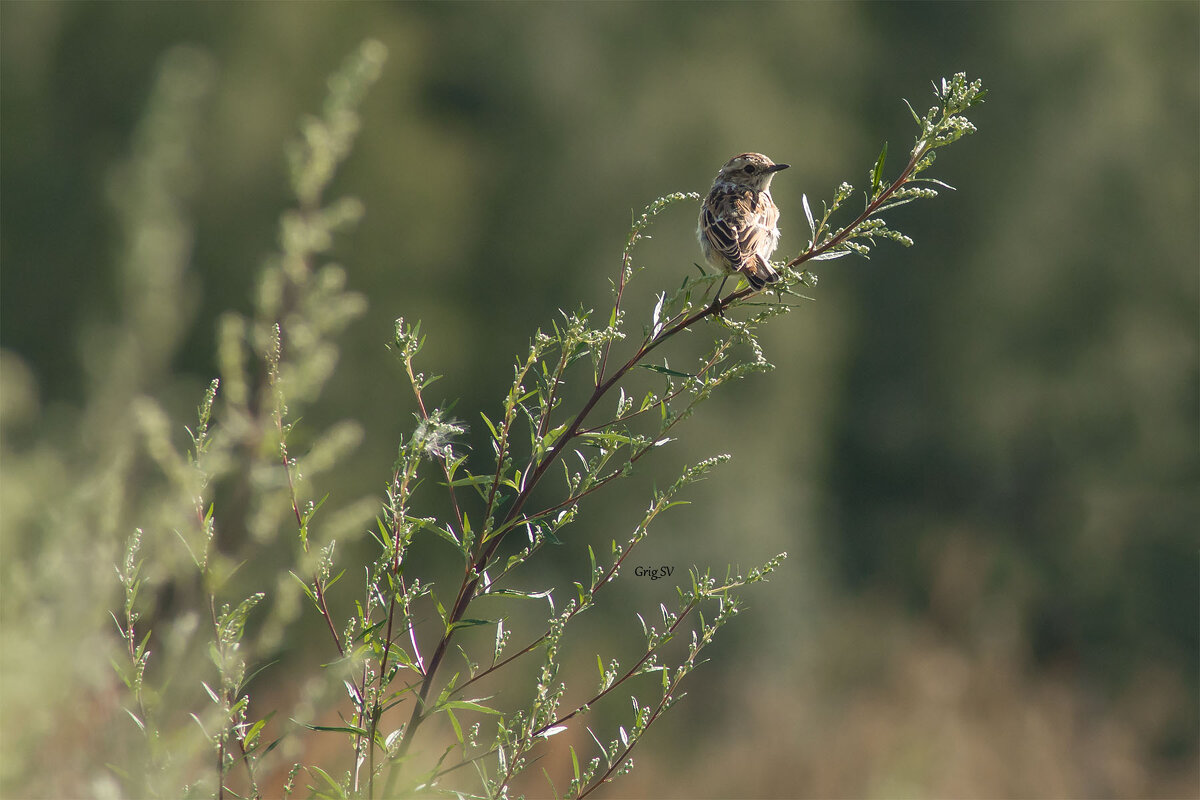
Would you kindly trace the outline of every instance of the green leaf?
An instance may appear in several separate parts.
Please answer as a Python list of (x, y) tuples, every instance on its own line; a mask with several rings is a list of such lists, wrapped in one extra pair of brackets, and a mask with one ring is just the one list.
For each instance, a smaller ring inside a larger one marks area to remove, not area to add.
[(493, 439), (499, 440), (501, 438), (497, 430), (494, 425), (486, 415), (481, 410), (480, 415), (488, 428)]
[(814, 261), (820, 261), (837, 259), (851, 254), (853, 252), (848, 249), (844, 249), (840, 250), (830, 250), (813, 257), (809, 260)]
[(932, 178), (916, 178), (909, 181), (912, 183), (921, 183), (925, 182), (937, 184), (949, 190), (956, 191), (955, 187), (938, 179)]
[(374, 633), (387, 623), (387, 619), (385, 618), (365, 627), (354, 637), (354, 641), (365, 641)]
[(637, 366), (657, 373), (674, 377), (687, 378), (695, 377), (691, 374), (674, 370), (664, 366), (653, 364), (638, 364)]
[(887, 202), (877, 208), (875, 213), (881, 213), (884, 211), (889, 210), (904, 205), (920, 198), (916, 197), (907, 197), (901, 199)]
[(468, 700), (452, 700), (439, 704), (439, 708), (467, 710), (498, 716), (502, 716), (503, 712), (483, 705), (477, 702)]
[(871, 196), (873, 198), (877, 197), (882, 185), (882, 175), (889, 145), (885, 142), (872, 172), (871, 179), (872, 183)]
[(128, 689), (133, 689), (131, 679), (126, 672), (123, 664), (119, 663), (116, 659), (110, 656), (110, 664), (123, 683)]
[(243, 746), (250, 750), (259, 734), (267, 723), (269, 716), (255, 722), (243, 739)]
[(365, 729), (354, 726), (325, 726), (302, 723), (292, 720), (302, 726), (312, 731), (329, 732), (345, 733), (353, 735), (366, 736), (367, 732)]
[(145, 653), (145, 649), (152, 632), (151, 630), (147, 630), (136, 649), (135, 656), (137, 659), (141, 659)]
[(494, 625), (496, 621), (484, 619), (465, 618), (451, 624), (447, 629), (447, 633), (455, 630), (483, 625)]
[(549, 590), (541, 592), (527, 592), (511, 589), (497, 589), (485, 592), (484, 594), (489, 597), (508, 597), (524, 599), (545, 599), (549, 594)]
[(146, 728), (142, 720), (138, 717), (130, 710), (126, 708), (125, 711), (138, 727), (141, 731), (145, 732)]
[(421, 528), (430, 530), (454, 546), (455, 549), (461, 552), (463, 546), (452, 533), (440, 526), (435, 525), (425, 520), (421, 520)]
[(345, 569), (343, 569), (335, 576), (326, 583), (323, 588), (325, 592), (327, 591), (342, 578), (345, 573)]
[(663, 326), (661, 315), (663, 307), (666, 297), (665, 292), (659, 294), (656, 305), (653, 310), (652, 317), (652, 329), (651, 338), (656, 338), (661, 331)]
[[(341, 798), (348, 797), (342, 787), (329, 776), (325, 771), (318, 767), (309, 765), (306, 768), (310, 773), (314, 773), (321, 777), (333, 791), (335, 796)], [(316, 791), (315, 786), (312, 790)]]
[(903, 100), (914, 120), (918, 125), (922, 125), (922, 119), (913, 108), (911, 104), (907, 99)]
[(492, 475), (469, 475), (468, 477), (454, 480), (447, 485), (452, 487), (485, 485), (490, 483), (492, 479)]
[[(280, 660), (276, 659), (266, 663), (256, 669), (248, 676), (241, 681), (241, 686), (244, 687), (249, 685), (258, 675), (277, 663)], [(263, 721), (269, 720), (275, 712), (271, 711)]]

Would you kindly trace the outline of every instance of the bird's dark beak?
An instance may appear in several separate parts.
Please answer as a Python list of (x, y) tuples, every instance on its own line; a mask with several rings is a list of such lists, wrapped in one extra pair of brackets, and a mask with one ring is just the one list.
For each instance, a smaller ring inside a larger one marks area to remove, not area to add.
[(786, 169), (791, 166), (788, 164), (776, 164), (768, 168), (768, 172), (772, 173)]

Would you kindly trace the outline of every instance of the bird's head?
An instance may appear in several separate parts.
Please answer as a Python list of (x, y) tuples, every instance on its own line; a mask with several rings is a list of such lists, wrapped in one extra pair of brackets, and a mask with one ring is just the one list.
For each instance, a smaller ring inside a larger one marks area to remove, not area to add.
[(761, 191), (767, 189), (775, 173), (790, 166), (786, 164), (777, 164), (765, 155), (757, 153), (743, 153), (732, 158), (722, 167), (717, 177), (718, 181), (727, 182)]

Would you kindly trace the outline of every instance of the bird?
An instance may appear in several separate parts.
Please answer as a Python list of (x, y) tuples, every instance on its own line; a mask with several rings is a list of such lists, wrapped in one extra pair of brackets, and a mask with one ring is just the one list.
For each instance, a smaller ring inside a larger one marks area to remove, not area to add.
[(769, 258), (777, 248), (780, 236), (778, 227), (779, 211), (770, 193), (770, 184), (775, 174), (791, 165), (776, 163), (763, 154), (749, 152), (732, 157), (718, 172), (711, 189), (702, 204), (698, 222), (697, 235), (705, 260), (714, 267), (728, 274), (742, 273), (756, 291), (781, 279), (770, 264)]

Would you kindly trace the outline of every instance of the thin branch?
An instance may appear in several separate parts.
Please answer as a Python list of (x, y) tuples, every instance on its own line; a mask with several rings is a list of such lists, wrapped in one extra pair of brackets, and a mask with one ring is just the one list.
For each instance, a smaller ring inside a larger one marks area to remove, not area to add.
[[(654, 402), (641, 409), (588, 428), (582, 428), (577, 435), (586, 435), (596, 433), (616, 425), (620, 425), (645, 413), (663, 407), (687, 391), (688, 387), (686, 383), (680, 383), (678, 388)], [(705, 375), (721, 361), (731, 340), (727, 339), (714, 352), (713, 357), (709, 359), (693, 377), (699, 378)]]
[(923, 143), (920, 147), (915, 148), (908, 163), (898, 178), (874, 199), (867, 206), (861, 214), (826, 242), (818, 246), (814, 241), (808, 250), (787, 262), (786, 268), (794, 268), (839, 245), (852, 235), (858, 228), (880, 209), (889, 198), (908, 181), (911, 174), (919, 162), (933, 148), (927, 143)]
[(710, 305), (693, 313), (673, 326), (665, 329), (652, 341), (644, 344), (608, 379), (595, 388), (593, 393), (543, 460), (539, 463), (510, 507), (505, 519), (497, 529), (504, 532), (494, 536), (484, 547), (483, 551), (471, 567), (459, 591), (447, 621), (447, 630), (441, 638), (431, 658), (415, 704), (397, 751), (397, 758), (403, 758), (411, 744), (416, 731), (424, 720), (424, 712), (437, 670), (445, 656), (454, 632), (453, 624), (463, 618), (481, 578), (482, 573), (505, 537), (512, 529), (530, 495), (546, 472), (580, 431), (584, 421), (601, 399), (634, 367), (659, 346), (682, 331), (710, 316), (721, 314), (735, 302), (756, 292), (755, 288), (748, 288), (732, 292), (723, 299), (717, 299)]
[[(691, 670), (679, 669), (663, 693), (662, 697), (648, 718), (638, 734), (606, 771), (587, 788), (577, 796), (577, 800), (581, 800), (589, 795), (597, 788), (610, 780), (614, 772), (625, 763), (644, 734), (665, 710), (668, 702), (678, 689), (680, 682)], [(685, 664), (694, 666), (693, 662), (700, 649), (711, 642), (715, 627), (702, 637), (701, 645), (692, 650)], [(696, 606), (691, 604), (688, 611)], [(698, 596), (695, 601), (698, 606), (699, 598)], [(673, 631), (676, 626), (671, 626)]]
[[(443, 472), (446, 478), (448, 492), (459, 528), (459, 536), (465, 536), (465, 527), (462, 514), (457, 499), (449, 469), (447, 456), (441, 455), (438, 460), (442, 467)], [(411, 357), (405, 357), (404, 362), (418, 405), (421, 414), (422, 420), (427, 422), (430, 418), (423, 401), (419, 382), (412, 368)]]
[(574, 710), (554, 721), (532, 731), (531, 736), (539, 736), (549, 729), (561, 725), (578, 715), (585, 708), (589, 708), (602, 699), (615, 689), (636, 675), (641, 668), (654, 654), (660, 647), (672, 639), (676, 631), (689, 614), (698, 607), (701, 601), (706, 595), (698, 594), (679, 614), (676, 620), (666, 629), (667, 635), (655, 645), (647, 649), (645, 653), (621, 678), (614, 680), (610, 686), (578, 706)]
[[(516, 415), (515, 412), (519, 399), (510, 394), (506, 406), (504, 419), (501, 425), (501, 435), (497, 446), (496, 461), (496, 469), (489, 489), (483, 519), (491, 519), (494, 511), (495, 501), (499, 487), (508, 450), (508, 438)], [(515, 394), (522, 385), (525, 377), (535, 362), (536, 344), (530, 356), (517, 374), (514, 379), (512, 392)]]

